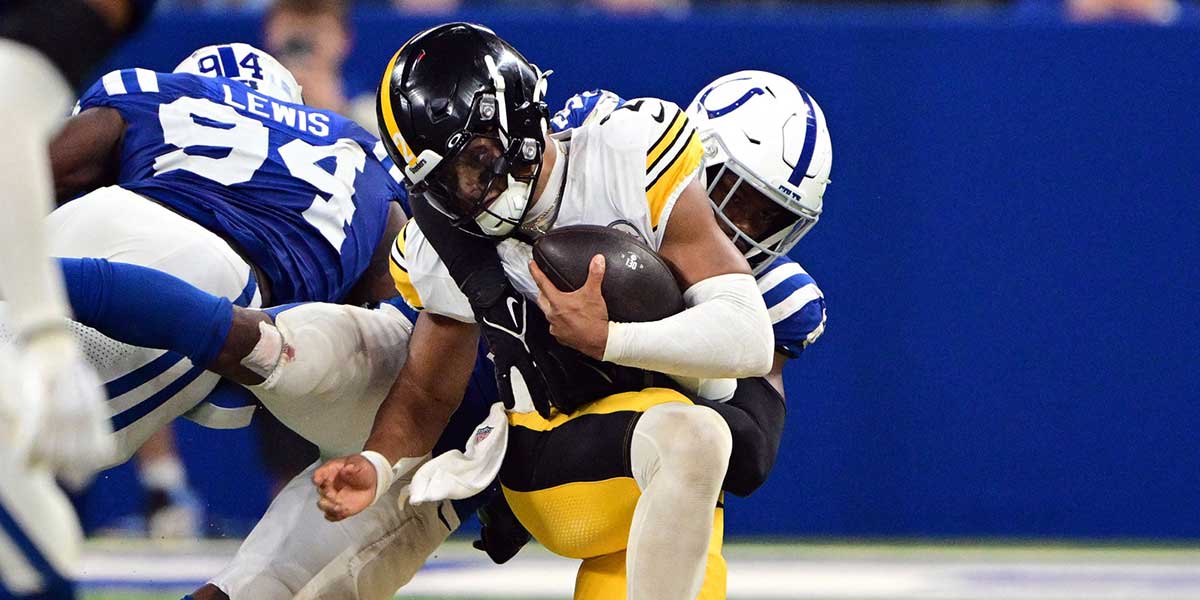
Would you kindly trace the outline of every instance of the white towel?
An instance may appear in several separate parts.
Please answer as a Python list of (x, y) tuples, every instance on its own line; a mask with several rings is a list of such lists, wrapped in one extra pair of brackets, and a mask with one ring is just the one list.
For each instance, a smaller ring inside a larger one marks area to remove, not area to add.
[(456, 450), (446, 452), (422, 465), (414, 475), (407, 493), (412, 504), (440, 501), (447, 499), (463, 499), (471, 497), (485, 490), (497, 477), (506, 451), (508, 431), (508, 421), (503, 405), (498, 402), (492, 405), (488, 417), (476, 427), (475, 432), (465, 446), (465, 452)]

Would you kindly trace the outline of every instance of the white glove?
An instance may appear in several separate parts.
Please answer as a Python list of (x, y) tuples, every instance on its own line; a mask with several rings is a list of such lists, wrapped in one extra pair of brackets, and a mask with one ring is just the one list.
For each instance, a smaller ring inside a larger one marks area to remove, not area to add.
[(15, 350), (0, 388), (0, 422), (11, 436), (10, 446), (15, 456), (28, 462), (49, 468), (69, 486), (78, 489), (87, 484), (96, 471), (110, 463), (116, 451), (108, 416), (104, 389), (94, 370), (83, 358), (72, 338), (64, 331), (44, 334)]

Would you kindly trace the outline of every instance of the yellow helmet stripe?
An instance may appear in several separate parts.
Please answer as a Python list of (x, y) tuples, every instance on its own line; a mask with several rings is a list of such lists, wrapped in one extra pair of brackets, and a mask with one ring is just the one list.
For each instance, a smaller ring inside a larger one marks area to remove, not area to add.
[(399, 130), (392, 109), (390, 86), (395, 65), (404, 47), (400, 48), (393, 56), (387, 66), (382, 80), (379, 94), (381, 105), (381, 112), (383, 117), (386, 133), (401, 154), (409, 167), (416, 161), (416, 156), (404, 139)]

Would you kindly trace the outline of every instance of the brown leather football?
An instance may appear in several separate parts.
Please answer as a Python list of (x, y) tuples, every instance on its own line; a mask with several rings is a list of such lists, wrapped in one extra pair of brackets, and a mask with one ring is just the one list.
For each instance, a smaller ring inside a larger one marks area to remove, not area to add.
[(684, 307), (683, 297), (671, 270), (657, 253), (631, 234), (609, 227), (590, 225), (576, 225), (554, 229), (536, 239), (533, 245), (533, 257), (537, 265), (561, 291), (579, 290), (587, 279), (590, 260), (596, 254), (605, 255), (606, 269), (601, 290), (607, 305), (610, 320), (621, 322), (642, 322), (659, 320), (682, 311)]

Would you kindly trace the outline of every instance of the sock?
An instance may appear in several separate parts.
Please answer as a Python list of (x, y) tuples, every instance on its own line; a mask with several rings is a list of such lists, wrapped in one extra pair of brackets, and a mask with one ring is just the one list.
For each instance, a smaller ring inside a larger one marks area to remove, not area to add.
[(634, 477), (642, 491), (633, 518), (627, 552), (627, 600), (694, 600), (702, 587), (715, 509), (733, 443), (728, 426), (715, 412), (706, 407), (681, 404), (666, 404), (653, 407), (642, 415), (634, 429), (630, 453)]
[(66, 282), (67, 295), (77, 320), (116, 340), (137, 346), (175, 351), (189, 358), (194, 365), (208, 366), (217, 358), (232, 326), (233, 308), (229, 300), (208, 293), (183, 280), (161, 271), (146, 267), (94, 258), (59, 258)]
[(153, 459), (140, 467), (139, 474), (142, 484), (149, 490), (165, 492), (187, 488), (186, 473), (181, 462), (175, 456), (167, 456)]

